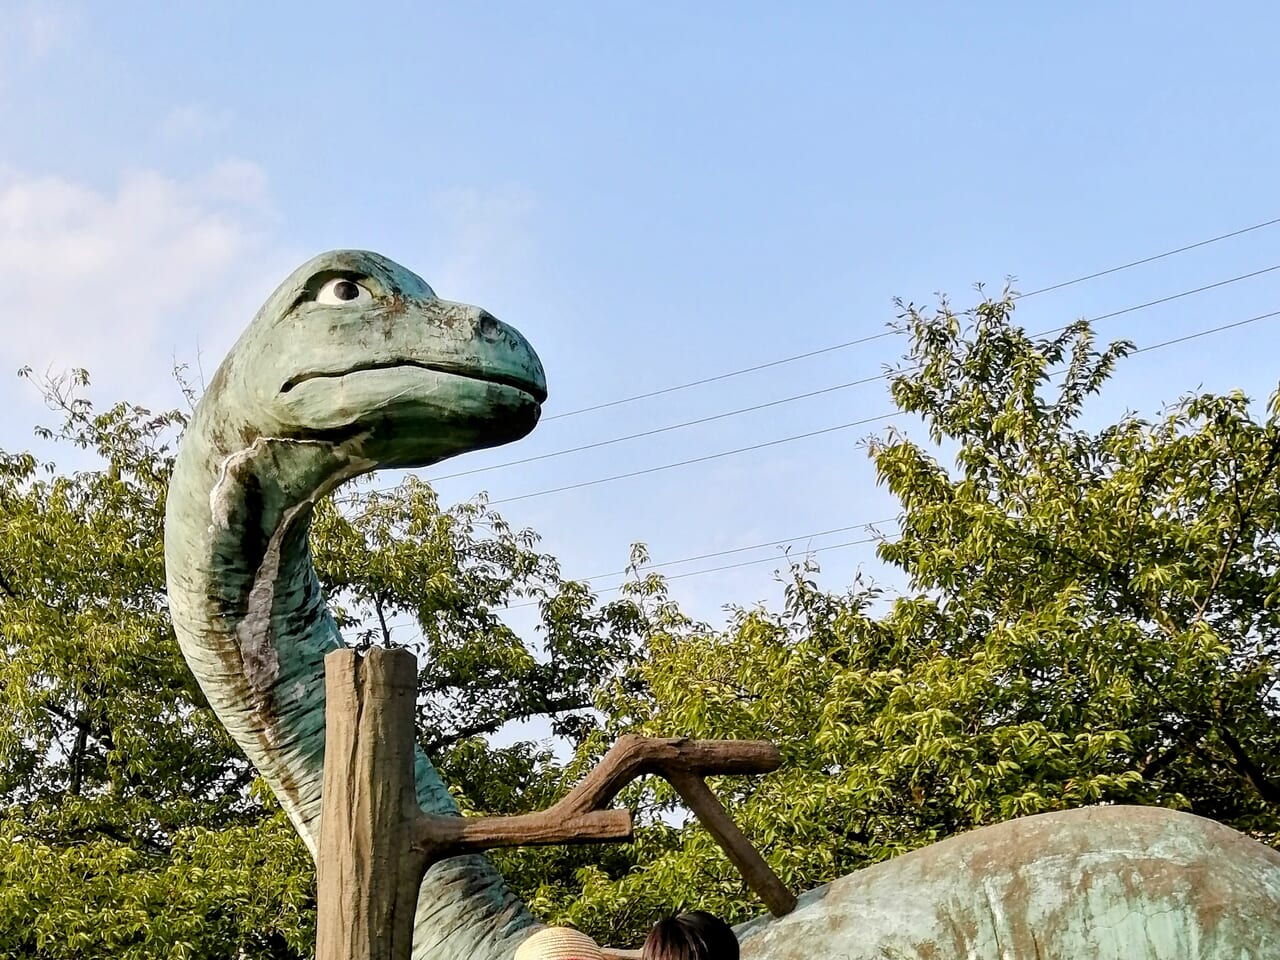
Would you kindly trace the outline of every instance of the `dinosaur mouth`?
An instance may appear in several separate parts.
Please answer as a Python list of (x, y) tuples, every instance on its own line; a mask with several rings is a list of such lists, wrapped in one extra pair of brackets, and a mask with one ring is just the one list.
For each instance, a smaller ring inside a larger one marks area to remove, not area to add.
[(430, 362), (402, 359), (384, 361), (373, 361), (336, 371), (311, 371), (298, 374), (288, 379), (279, 390), (282, 395), (288, 393), (302, 383), (317, 379), (339, 379), (358, 372), (405, 368), (415, 368), (473, 380), (511, 387), (530, 395), (539, 405), (546, 400), (546, 388), (539, 383), (521, 376), (494, 371), (478, 370), (472, 367), (444, 362)]

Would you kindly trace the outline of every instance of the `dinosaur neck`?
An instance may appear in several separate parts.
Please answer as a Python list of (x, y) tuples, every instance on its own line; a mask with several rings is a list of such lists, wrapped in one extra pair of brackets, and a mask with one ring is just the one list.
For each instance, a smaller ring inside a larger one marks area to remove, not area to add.
[[(324, 749), (324, 655), (343, 643), (324, 599), (311, 559), (308, 536), (313, 503), (343, 481), (374, 466), (332, 444), (258, 437), (250, 442), (227, 438), (229, 431), (210, 428), (208, 411), (202, 406), (186, 434), (171, 481), (166, 510), (166, 562), (171, 613), (182, 651), (216, 714), (275, 793), (314, 856), (318, 844)], [(533, 919), (485, 858), (464, 856), (435, 865), (427, 874), (420, 896), (414, 946), (415, 960), (508, 957)], [(453, 815), (458, 809), (430, 762), (419, 752), (416, 767), (419, 803), (429, 812)]]

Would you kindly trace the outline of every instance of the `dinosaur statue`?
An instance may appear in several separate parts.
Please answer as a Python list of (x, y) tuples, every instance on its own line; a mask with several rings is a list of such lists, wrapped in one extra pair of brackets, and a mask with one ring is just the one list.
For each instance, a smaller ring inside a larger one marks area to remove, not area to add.
[[(464, 452), (510, 442), (533, 430), (546, 394), (543, 367), (524, 337), (480, 308), (441, 300), (422, 279), (387, 258), (363, 251), (336, 251), (315, 258), (293, 272), (267, 301), (218, 369), (183, 438), (168, 494), (165, 531), (169, 603), (182, 651), (216, 714), (273, 790), (314, 856), (318, 844), (325, 727), (323, 657), (343, 644), (312, 567), (308, 538), (312, 507), (344, 481), (376, 469), (425, 466)], [(1264, 960), (1280, 956), (1280, 854), (1217, 823), (1160, 809), (1112, 807), (1045, 815), (985, 828), (862, 870), (801, 896), (797, 909), (780, 919), (764, 917), (738, 928), (746, 960), (828, 957), (838, 960), (1040, 960), (1083, 957), (1134, 960)], [(441, 860), (428, 870), (420, 890), (413, 942), (414, 960), (507, 960), (538, 923), (482, 855)], [(432, 765), (419, 751), (415, 768), (418, 801), (428, 814), (457, 815), (456, 807)]]

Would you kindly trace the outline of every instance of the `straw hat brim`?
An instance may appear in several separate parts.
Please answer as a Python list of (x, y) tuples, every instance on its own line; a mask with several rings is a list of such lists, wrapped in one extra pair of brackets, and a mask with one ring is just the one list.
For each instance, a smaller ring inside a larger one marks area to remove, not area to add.
[(603, 960), (603, 953), (592, 938), (574, 929), (565, 927), (548, 927), (538, 931), (522, 942), (516, 950), (513, 960)]

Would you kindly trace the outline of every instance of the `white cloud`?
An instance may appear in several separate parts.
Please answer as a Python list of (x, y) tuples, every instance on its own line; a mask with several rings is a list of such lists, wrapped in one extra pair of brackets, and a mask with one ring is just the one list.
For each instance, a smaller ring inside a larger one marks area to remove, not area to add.
[(78, 25), (80, 15), (78, 10), (65, 3), (48, 2), (34, 2), (27, 4), (24, 12), (23, 25), (29, 52), (37, 58), (43, 57), (59, 45)]
[(187, 142), (203, 140), (225, 131), (231, 125), (232, 113), (227, 109), (217, 110), (197, 104), (188, 104), (173, 108), (161, 120), (158, 131), (162, 139), (175, 142)]
[(0, 36), (0, 56), (7, 65), (16, 61), (28, 63), (42, 59), (67, 42), (79, 26), (81, 15), (79, 7), (54, 0), (29, 0), (29, 2), (0, 6), (0, 23), (4, 24)]
[(259, 165), (246, 161), (233, 159), (225, 161), (213, 168), (199, 183), (199, 188), (208, 199), (236, 204), (255, 210), (266, 210), (269, 204), (265, 171)]
[(267, 248), (271, 217), (263, 174), (255, 165), (237, 161), (219, 165), (204, 176), (182, 182), (148, 170), (126, 174), (108, 191), (57, 176), (0, 171), (0, 262), (6, 265), (6, 292), (0, 312), (0, 355), (12, 369), (27, 363), (39, 370), (83, 366), (116, 396), (146, 400), (148, 383), (172, 396), (167, 375), (172, 355), (193, 360), (196, 342), (223, 348), (271, 287), (263, 272), (279, 263)]

